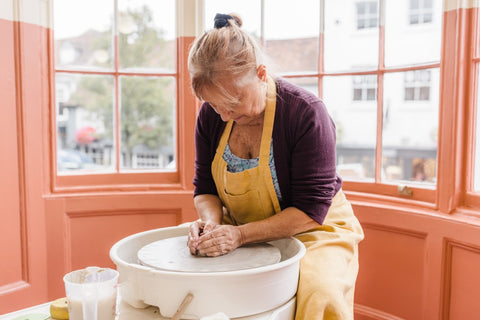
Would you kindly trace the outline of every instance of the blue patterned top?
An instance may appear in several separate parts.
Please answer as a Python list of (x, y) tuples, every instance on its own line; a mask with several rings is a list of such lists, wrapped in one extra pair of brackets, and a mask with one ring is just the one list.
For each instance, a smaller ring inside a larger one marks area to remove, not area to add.
[[(259, 157), (251, 159), (245, 159), (238, 157), (232, 153), (229, 147), (229, 144), (227, 143), (224, 151), (223, 158), (227, 164), (227, 171), (229, 172), (236, 173), (244, 171), (258, 166), (259, 161)], [(271, 173), (275, 191), (278, 199), (281, 205), (282, 198), (278, 181), (277, 174), (274, 161), (273, 152), (273, 143), (271, 142), (269, 161), (269, 165)]]

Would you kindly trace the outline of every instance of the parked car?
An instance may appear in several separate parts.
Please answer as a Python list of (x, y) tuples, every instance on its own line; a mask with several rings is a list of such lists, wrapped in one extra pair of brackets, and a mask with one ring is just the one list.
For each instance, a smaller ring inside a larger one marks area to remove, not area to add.
[(81, 151), (69, 149), (61, 149), (63, 150), (58, 150), (57, 155), (57, 165), (58, 171), (63, 171), (83, 169), (88, 169), (94, 167), (95, 165), (94, 161), (87, 155)]

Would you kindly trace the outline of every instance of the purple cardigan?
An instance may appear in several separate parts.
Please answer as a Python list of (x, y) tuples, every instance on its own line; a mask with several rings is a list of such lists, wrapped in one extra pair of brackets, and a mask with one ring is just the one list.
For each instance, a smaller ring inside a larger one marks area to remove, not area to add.
[[(289, 207), (294, 207), (302, 211), (319, 223), (323, 223), (333, 197), (341, 187), (342, 181), (336, 172), (335, 135), (335, 125), (329, 115), (324, 104), (313, 94), (280, 78), (276, 78), (277, 94), (276, 109), (273, 132), (272, 132), (274, 159), (282, 198), (282, 209)], [(195, 132), (195, 145), (196, 149), (194, 185), (194, 196), (201, 194), (217, 194), (211, 171), (211, 166), (221, 136), (226, 124), (207, 102), (202, 104), (198, 117)]]

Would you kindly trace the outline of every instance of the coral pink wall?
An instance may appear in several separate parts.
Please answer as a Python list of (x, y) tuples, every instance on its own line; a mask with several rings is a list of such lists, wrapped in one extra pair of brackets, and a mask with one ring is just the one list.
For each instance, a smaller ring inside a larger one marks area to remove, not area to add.
[[(178, 113), (179, 149), (179, 171), (177, 183), (158, 189), (143, 189), (126, 184), (114, 189), (97, 187), (93, 190), (82, 190), (56, 188), (56, 178), (53, 173), (51, 128), (53, 95), (50, 50), (51, 29), (34, 23), (18, 22), (0, 18), (0, 37), (2, 44), (0, 55), (0, 97), (1, 101), (0, 116), (1, 139), (0, 192), (2, 202), (0, 232), (0, 314), (64, 296), (62, 276), (70, 270), (90, 265), (114, 266), (107, 255), (111, 245), (127, 235), (149, 229), (173, 225), (196, 218), (192, 201), (193, 152), (194, 98), (186, 93), (179, 97)], [(458, 198), (454, 189), (462, 179), (458, 162), (463, 155), (451, 155), (448, 150), (440, 152), (441, 169), (453, 178), (439, 182), (436, 203), (430, 206), (419, 206), (415, 203), (393, 202), (381, 197), (372, 198), (359, 193), (346, 191), (365, 230), (366, 237), (360, 246), (360, 271), (357, 285), (355, 313), (358, 320), (389, 319), (474, 319), (480, 312), (477, 301), (480, 294), (480, 226), (478, 219), (457, 213), (450, 214), (449, 209)], [(452, 141), (448, 138), (461, 128), (455, 125), (455, 115), (448, 114), (448, 108), (443, 108), (441, 143), (462, 145), (463, 141)], [(442, 103), (463, 103), (466, 93), (458, 95), (460, 83), (452, 76), (443, 84)], [(445, 28), (456, 28), (465, 15), (476, 16), (478, 8), (459, 9), (455, 7), (444, 14)], [(459, 47), (444, 47), (445, 71), (456, 73), (465, 61), (459, 54)], [(179, 56), (179, 87), (188, 88), (188, 76), (186, 72), (186, 56)], [(194, 38), (187, 36), (178, 39), (179, 52), (186, 52)], [(446, 30), (445, 41), (453, 41), (456, 34)]]
[(44, 169), (42, 141), (43, 127), (42, 116), (48, 104), (48, 97), (46, 51), (42, 50), (46, 46), (48, 30), (35, 25), (0, 19), (0, 39), (2, 39), (2, 49), (0, 53), (0, 96), (1, 100), (0, 117), (1, 136), (0, 141), (1, 156), (0, 169), (1, 182), (0, 187), (1, 207), (0, 241), (1, 245), (0, 254), (1, 263), (0, 270), (0, 312), (5, 312), (30, 304), (44, 301), (48, 298), (46, 289), (48, 285), (46, 277), (47, 264), (46, 251), (44, 202), (42, 198), (44, 191)]

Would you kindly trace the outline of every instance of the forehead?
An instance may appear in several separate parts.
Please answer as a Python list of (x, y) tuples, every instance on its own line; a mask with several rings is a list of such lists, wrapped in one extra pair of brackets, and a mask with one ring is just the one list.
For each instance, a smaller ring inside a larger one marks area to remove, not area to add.
[(240, 98), (242, 97), (244, 88), (239, 87), (233, 84), (222, 84), (220, 85), (213, 85), (205, 86), (202, 91), (201, 95), (203, 100), (211, 103), (215, 105), (233, 105), (238, 104)]

